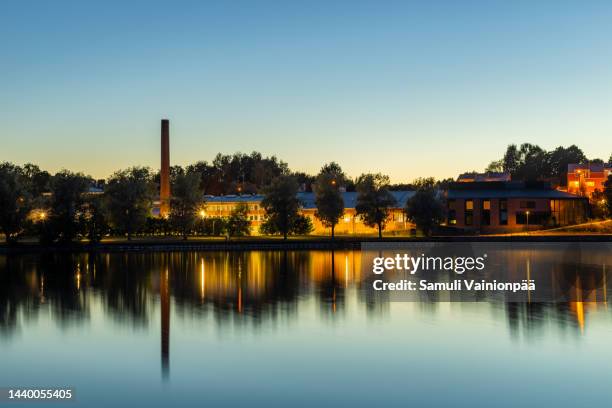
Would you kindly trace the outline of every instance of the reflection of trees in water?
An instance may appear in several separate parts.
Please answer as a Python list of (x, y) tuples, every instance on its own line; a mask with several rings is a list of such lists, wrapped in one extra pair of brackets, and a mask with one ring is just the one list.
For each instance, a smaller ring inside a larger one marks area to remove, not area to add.
[(177, 315), (184, 315), (190, 313), (207, 313), (211, 310), (218, 324), (231, 322), (238, 324), (244, 320), (257, 324), (267, 320), (275, 320), (280, 314), (291, 315), (296, 313), (299, 294), (302, 289), (300, 275), (307, 267), (310, 258), (307, 252), (267, 251), (245, 251), (243, 252), (197, 252), (172, 256), (169, 265), (172, 280), (171, 285)]
[(587, 302), (565, 302), (563, 303), (508, 303), (504, 304), (508, 326), (510, 333), (513, 338), (519, 338), (521, 334), (531, 338), (536, 338), (542, 334), (547, 327), (552, 322), (556, 328), (570, 332), (570, 334), (580, 334), (584, 332), (585, 328), (585, 320), (588, 311), (594, 311), (599, 308), (607, 311), (607, 304), (603, 303)]
[(0, 334), (5, 335), (13, 333), (17, 328), (17, 315), (22, 312), (26, 319), (32, 317), (36, 308), (38, 293), (32, 290), (32, 286), (28, 282), (32, 280), (33, 274), (24, 258), (19, 258), (0, 257)]
[(62, 326), (67, 326), (78, 323), (89, 317), (89, 311), (87, 305), (87, 290), (79, 290), (81, 272), (76, 266), (74, 255), (64, 255), (44, 254), (39, 257), (5, 257), (0, 267), (0, 328), (5, 334), (17, 328), (17, 316), (22, 315), (25, 322), (37, 317), (41, 307), (49, 308), (55, 321)]
[[(79, 254), (53, 253), (38, 255), (0, 256), (0, 332), (6, 335), (18, 329), (20, 320), (36, 319), (40, 310), (50, 310), (55, 321), (62, 327), (89, 320), (97, 301), (105, 314), (123, 325), (144, 326), (160, 318), (154, 310), (159, 310), (162, 273), (167, 272), (167, 292), (173, 315), (201, 317), (212, 316), (219, 325), (259, 325), (285, 317), (296, 317), (300, 300), (313, 295), (323, 317), (346, 317), (349, 307), (348, 300), (353, 294), (370, 316), (379, 317), (389, 313), (389, 292), (361, 290), (371, 285), (371, 274), (361, 276), (361, 253), (357, 251), (267, 251), (218, 252), (125, 253), (85, 253)], [(609, 255), (587, 254), (583, 251), (560, 258), (549, 270), (558, 290), (580, 295), (570, 298), (577, 301), (567, 304), (509, 304), (502, 306), (512, 334), (526, 333), (537, 334), (551, 321), (561, 328), (584, 330), (586, 314), (594, 308), (587, 302), (603, 300), (602, 287), (607, 288), (600, 262), (608, 262)], [(508, 265), (517, 273), (522, 273), (527, 255), (535, 263), (543, 261), (550, 262), (555, 259), (554, 252), (543, 250), (537, 253), (514, 252), (518, 260), (508, 259)], [(436, 313), (438, 298), (422, 299), (417, 310), (428, 314)]]

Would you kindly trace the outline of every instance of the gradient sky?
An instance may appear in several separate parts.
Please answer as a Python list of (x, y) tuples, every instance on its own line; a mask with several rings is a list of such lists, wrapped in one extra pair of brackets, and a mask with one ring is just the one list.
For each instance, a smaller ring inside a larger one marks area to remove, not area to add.
[(159, 118), (171, 119), (171, 163), (184, 165), (200, 160), (211, 160), (217, 152), (258, 151), (286, 160), (291, 168), (314, 173), (327, 161), (337, 160), (350, 176), (374, 170), (389, 174), (396, 183), (422, 176), (455, 177), (461, 171), (484, 168), (490, 161), (500, 157), (508, 144), (529, 141), (548, 149), (561, 145), (578, 144), (590, 158), (608, 158), (612, 151), (612, 2), (543, 1), (425, 2), (236, 1), (204, 2), (123, 2), (3, 1), (0, 7), (0, 161), (34, 162), (51, 171), (66, 168), (104, 178), (117, 169), (139, 164), (159, 167)]

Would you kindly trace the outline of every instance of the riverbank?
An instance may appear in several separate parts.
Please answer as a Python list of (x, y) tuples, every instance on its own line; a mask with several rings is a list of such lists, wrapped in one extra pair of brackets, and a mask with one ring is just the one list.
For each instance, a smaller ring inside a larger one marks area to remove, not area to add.
[(51, 252), (135, 252), (231, 250), (235, 251), (264, 250), (360, 249), (362, 243), (367, 242), (612, 242), (612, 234), (579, 234), (539, 235), (525, 234), (522, 235), (462, 236), (410, 237), (385, 237), (381, 240), (373, 237), (336, 237), (333, 241), (328, 237), (292, 237), (286, 240), (275, 237), (253, 237), (235, 238), (227, 240), (223, 238), (192, 238), (185, 240), (178, 238), (138, 238), (130, 240), (117, 238), (104, 240), (100, 243), (77, 242), (69, 244), (61, 244), (47, 245), (34, 242), (21, 242), (14, 245), (0, 243), (0, 254)]

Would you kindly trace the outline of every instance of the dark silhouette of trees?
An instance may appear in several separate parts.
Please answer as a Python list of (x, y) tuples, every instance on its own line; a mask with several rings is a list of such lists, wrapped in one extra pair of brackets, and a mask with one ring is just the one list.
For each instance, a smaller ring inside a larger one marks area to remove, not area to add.
[(335, 227), (344, 212), (344, 201), (340, 190), (344, 185), (345, 176), (340, 166), (336, 162), (332, 162), (323, 166), (316, 180), (316, 184), (314, 187), (316, 210), (315, 216), (321, 220), (322, 224), (326, 227), (331, 228), (331, 238), (334, 238)]
[(0, 231), (5, 234), (7, 242), (11, 243), (15, 243), (20, 235), (25, 229), (26, 221), (31, 209), (31, 195), (27, 188), (27, 181), (20, 168), (9, 163), (0, 163)]
[(365, 225), (378, 228), (378, 232), (379, 238), (382, 238), (382, 231), (385, 227), (389, 212), (390, 207), (395, 205), (396, 201), (392, 194), (388, 191), (389, 181), (389, 177), (379, 173), (377, 174), (363, 174), (357, 178), (356, 189), (358, 193), (357, 198), (356, 210), (357, 214), (361, 216)]
[(231, 237), (236, 236), (241, 236), (250, 235), (250, 223), (248, 217), (248, 206), (245, 204), (239, 204), (232, 211), (229, 217), (225, 222), (225, 228), (227, 235)]
[(186, 240), (190, 232), (193, 228), (196, 220), (197, 210), (203, 205), (202, 192), (200, 185), (200, 179), (197, 173), (186, 173), (182, 172), (175, 175), (171, 191), (172, 191), (170, 219), (171, 224), (182, 236)]
[(424, 185), (407, 201), (405, 211), (407, 217), (416, 227), (422, 231), (424, 235), (429, 236), (434, 228), (438, 226), (444, 219), (444, 206), (436, 191), (432, 186)]
[(263, 230), (269, 232), (278, 231), (286, 239), (298, 217), (298, 211), (301, 205), (296, 195), (298, 191), (298, 185), (294, 177), (282, 175), (274, 179), (270, 185), (264, 191), (265, 196), (261, 203), (266, 212), (266, 225)]
[(603, 193), (605, 198), (605, 204), (607, 209), (607, 213), (609, 217), (612, 216), (612, 175), (610, 175), (604, 184), (604, 189)]
[(187, 167), (185, 172), (198, 174), (200, 178), (200, 184), (205, 194), (218, 195), (242, 193), (254, 193), (261, 192), (276, 177), (289, 174), (289, 168), (285, 162), (278, 160), (275, 156), (263, 157), (261, 153), (253, 152), (249, 155), (241, 153), (230, 155), (217, 154), (212, 163), (201, 161)]
[(91, 243), (99, 243), (103, 236), (109, 233), (108, 217), (107, 217), (104, 198), (101, 194), (92, 194), (85, 197), (85, 207), (86, 209), (82, 216), (80, 221), (82, 228), (83, 234), (86, 235)]
[(584, 163), (588, 161), (581, 149), (574, 145), (572, 145), (566, 148), (561, 146), (552, 151), (548, 152), (544, 150), (539, 146), (528, 143), (524, 143), (518, 148), (513, 144), (508, 146), (506, 151), (502, 160), (502, 166), (503, 170), (510, 173), (513, 179), (530, 181), (539, 179), (552, 178), (558, 179), (560, 184), (565, 185), (568, 164), (579, 163)]
[(70, 242), (80, 235), (82, 225), (81, 220), (86, 210), (84, 196), (92, 180), (81, 173), (73, 173), (67, 170), (63, 170), (53, 176), (51, 182), (50, 211), (46, 221), (46, 227), (41, 237), (42, 241), (52, 242), (56, 241), (63, 242)]
[(107, 183), (105, 192), (106, 204), (111, 224), (116, 230), (127, 235), (129, 241), (133, 234), (138, 231), (145, 225), (147, 217), (151, 211), (154, 187), (149, 169), (141, 167), (134, 167), (124, 170), (118, 171), (111, 176)]

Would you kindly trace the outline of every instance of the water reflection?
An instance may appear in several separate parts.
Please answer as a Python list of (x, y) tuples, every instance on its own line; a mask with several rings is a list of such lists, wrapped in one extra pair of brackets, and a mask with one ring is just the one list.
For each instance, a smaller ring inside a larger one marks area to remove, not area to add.
[[(337, 321), (359, 313), (382, 320), (391, 312), (387, 294), (361, 290), (366, 281), (361, 272), (361, 253), (357, 251), (252, 251), (243, 252), (95, 253), (0, 256), (0, 335), (8, 339), (45, 313), (50, 313), (53, 321), (61, 327), (75, 326), (89, 320), (94, 312), (101, 309), (104, 316), (124, 325), (140, 328), (160, 325), (161, 372), (164, 379), (170, 376), (172, 319), (193, 316), (197, 318), (212, 316), (219, 327), (234, 326), (257, 330), (258, 326), (281, 319), (288, 321), (297, 319), (297, 313), (303, 302), (316, 302), (319, 319)], [(510, 337), (537, 336), (550, 324), (579, 336), (586, 331), (588, 314), (607, 313), (608, 278), (606, 268), (611, 262), (610, 253), (588, 254), (588, 267), (598, 271), (598, 275), (577, 275), (576, 259), (556, 258), (552, 272), (569, 278), (575, 293), (575, 301), (557, 304), (529, 303), (500, 303), (487, 306), (507, 321), (508, 332)], [(554, 253), (533, 251), (523, 252), (508, 253), (507, 261), (520, 273), (528, 273), (535, 263), (555, 259)], [(432, 316), (439, 312), (439, 304), (425, 298), (415, 309), (415, 313)]]

